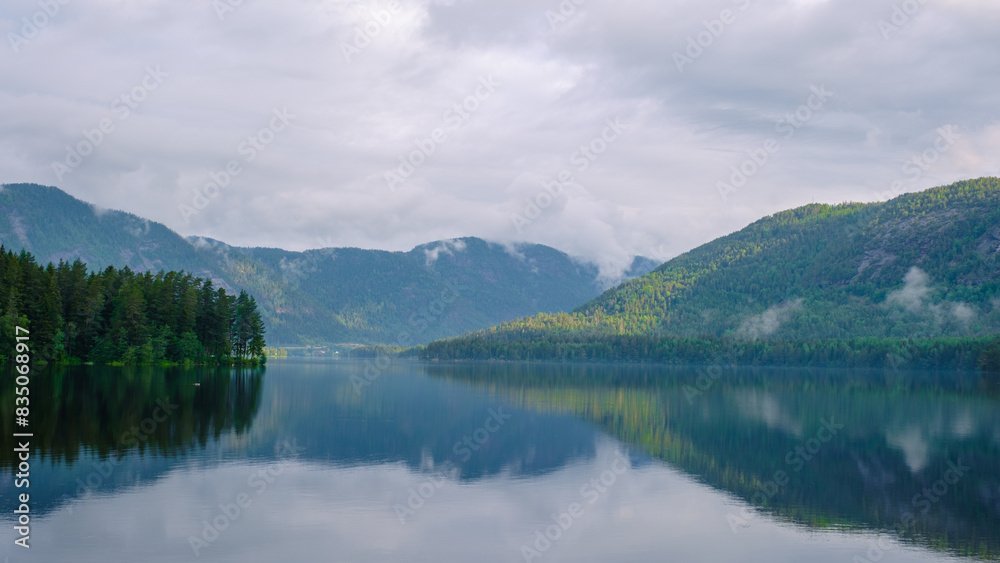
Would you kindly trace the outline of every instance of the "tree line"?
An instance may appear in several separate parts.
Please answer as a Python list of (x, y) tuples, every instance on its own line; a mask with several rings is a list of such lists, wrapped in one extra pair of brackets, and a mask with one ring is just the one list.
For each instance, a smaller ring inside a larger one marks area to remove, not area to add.
[(556, 334), (540, 331), (509, 337), (499, 336), (488, 330), (450, 339), (436, 341), (415, 350), (420, 358), (426, 360), (581, 361), (698, 365), (794, 366), (893, 369), (956, 369), (1000, 371), (1000, 337), (947, 337), (910, 339), (874, 338), (786, 340), (782, 339), (742, 340), (710, 336), (694, 337), (664, 337), (649, 335)]
[(16, 253), (0, 245), (0, 359), (13, 353), (15, 325), (30, 329), (33, 360), (74, 363), (86, 361), (104, 364), (148, 365), (163, 363), (257, 363), (263, 355), (265, 328), (255, 299), (244, 291), (235, 296), (205, 280), (184, 272), (137, 273), (127, 267), (120, 269), (110, 267), (98, 272), (88, 272), (87, 266), (79, 260), (41, 266), (26, 250)]

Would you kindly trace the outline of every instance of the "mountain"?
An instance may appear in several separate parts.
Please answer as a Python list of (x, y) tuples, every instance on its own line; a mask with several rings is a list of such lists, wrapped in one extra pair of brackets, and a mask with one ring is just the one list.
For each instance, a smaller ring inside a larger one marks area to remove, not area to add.
[[(183, 270), (207, 279), (228, 290), (245, 289), (257, 298), (267, 327), (270, 345), (309, 343), (417, 344), (486, 327), (535, 313), (569, 311), (603, 291), (596, 266), (580, 262), (553, 248), (531, 244), (500, 245), (475, 238), (464, 238), (421, 245), (408, 252), (334, 248), (297, 252), (268, 248), (241, 248), (203, 237), (182, 237), (165, 226), (125, 212), (99, 209), (52, 187), (29, 184), (11, 184), (0, 186), (0, 243), (16, 251), (24, 249), (34, 254), (40, 263), (81, 260), (92, 270), (126, 266), (136, 271)], [(638, 256), (626, 275), (644, 275), (658, 264)]]
[[(901, 196), (884, 203), (813, 204), (766, 217), (733, 234), (717, 239), (671, 260), (645, 276), (625, 282), (569, 314), (532, 316), (445, 343), (434, 343), (430, 356), (466, 357), (473, 341), (481, 352), (499, 342), (578, 342), (611, 336), (640, 336), (651, 339), (688, 338), (760, 341), (876, 338), (889, 339), (976, 337), (1000, 333), (1000, 179), (982, 178)], [(504, 356), (504, 350), (494, 347), (495, 355)]]
[(136, 271), (182, 269), (189, 272), (206, 273), (212, 271), (212, 264), (204, 262), (193, 250), (189, 242), (163, 225), (120, 211), (103, 210), (75, 198), (56, 188), (28, 184), (0, 185), (0, 242), (14, 250), (25, 249), (32, 253), (40, 263), (81, 260), (93, 270), (100, 270), (109, 266), (122, 267), (127, 266)]
[(482, 328), (530, 313), (545, 311), (568, 311), (600, 293), (596, 266), (577, 263), (564, 253), (545, 246), (525, 244), (507, 247), (475, 238), (454, 239), (419, 246), (408, 252), (395, 252), (341, 248), (296, 252), (267, 248), (235, 248), (213, 240), (194, 238), (190, 240), (198, 255), (213, 262), (229, 282), (249, 290), (274, 315), (268, 321), (269, 333), (290, 334), (301, 341), (320, 334), (329, 342), (355, 342), (409, 345)]

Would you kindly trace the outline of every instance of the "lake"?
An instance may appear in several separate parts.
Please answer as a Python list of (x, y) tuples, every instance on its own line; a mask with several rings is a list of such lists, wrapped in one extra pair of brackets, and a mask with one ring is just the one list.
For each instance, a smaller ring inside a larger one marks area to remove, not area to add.
[[(15, 489), (13, 377), (4, 376), (0, 404), (4, 435), (0, 558), (10, 562), (324, 561), (343, 562), (660, 562), (860, 562), (968, 561), (1000, 558), (1000, 382), (982, 375), (787, 369), (678, 368), (598, 365), (459, 364), (347, 360), (318, 362), (274, 360), (263, 370), (60, 367), (36, 372), (31, 383), (32, 423), (30, 489)], [(30, 490), (30, 550), (15, 546), (15, 495)]]

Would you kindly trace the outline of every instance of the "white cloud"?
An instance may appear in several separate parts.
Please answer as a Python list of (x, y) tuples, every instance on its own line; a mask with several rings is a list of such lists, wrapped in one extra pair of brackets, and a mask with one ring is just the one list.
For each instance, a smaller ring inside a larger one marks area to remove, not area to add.
[(931, 290), (929, 283), (930, 279), (928, 275), (918, 267), (913, 266), (904, 277), (904, 287), (889, 294), (886, 302), (901, 306), (914, 313), (921, 311), (925, 305), (928, 299), (928, 295)]
[(522, 262), (526, 262), (528, 257), (519, 249), (519, 245), (510, 241), (500, 241), (496, 243), (502, 247), (507, 254)]
[(456, 252), (464, 251), (466, 247), (466, 243), (460, 239), (442, 241), (430, 248), (424, 250), (426, 259), (425, 263), (427, 267), (433, 266), (442, 253), (452, 255)]
[[(672, 256), (779, 210), (814, 201), (872, 200), (902, 178), (907, 192), (996, 171), (1000, 127), (991, 93), (1000, 85), (999, 4), (969, 0), (929, 3), (887, 42), (877, 28), (891, 7), (862, 0), (831, 1), (755, 0), (683, 74), (670, 61), (720, 8), (689, 0), (583, 4), (566, 24), (551, 28), (544, 12), (553, 7), (523, 0), (499, 3), (419, 0), (407, 2), (348, 64), (342, 50), (387, 2), (245, 2), (221, 21), (210, 5), (148, 0), (128, 3), (101, 1), (67, 4), (45, 29), (16, 52), (8, 48), (1, 53), (0, 165), (6, 182), (28, 181), (59, 186), (81, 199), (158, 221), (185, 235), (205, 235), (237, 245), (311, 249), (317, 236), (335, 234), (330, 245), (407, 250), (429, 241), (465, 236), (544, 243), (596, 262), (609, 279), (650, 247)], [(446, 121), (445, 113), (474, 93), (483, 76), (493, 76), (500, 84), (394, 193), (383, 175)], [(554, 178), (562, 170), (573, 171), (577, 187), (526, 229), (517, 231), (509, 216), (524, 204), (526, 179)], [(719, 198), (715, 187), (747, 153), (769, 137), (782, 140), (781, 151), (727, 203)], [(821, 112), (787, 141), (776, 130), (777, 121), (807, 101), (811, 85), (823, 84), (837, 94)], [(234, 159), (243, 170), (205, 209), (186, 223), (177, 208)], [(932, 145), (937, 128), (953, 123), (963, 139), (913, 180), (901, 171), (907, 160)], [(104, 120), (111, 119), (115, 128), (79, 166), (58, 181), (51, 167)], [(274, 108), (287, 107), (297, 118), (249, 163), (239, 146), (266, 125)], [(583, 171), (573, 156), (617, 116), (631, 128)], [(122, 120), (111, 104), (141, 84), (147, 67), (159, 65), (169, 76)], [(0, 6), (0, 33), (17, 32), (23, 18), (39, 10), (35, 0), (12, 0)]]
[(775, 334), (782, 324), (788, 321), (792, 315), (803, 308), (803, 298), (792, 300), (773, 306), (763, 313), (750, 317), (743, 322), (736, 332), (737, 337), (754, 340)]
[(935, 302), (931, 297), (932, 287), (929, 275), (918, 267), (913, 266), (904, 277), (904, 286), (888, 294), (886, 303), (903, 308), (912, 313), (919, 314), (928, 313), (932, 314), (940, 320), (949, 317), (962, 324), (967, 326), (977, 317), (977, 311), (970, 305), (960, 302)]
[(961, 323), (967, 325), (975, 319), (976, 315), (976, 311), (968, 305), (963, 303), (953, 303), (950, 312), (955, 319)]

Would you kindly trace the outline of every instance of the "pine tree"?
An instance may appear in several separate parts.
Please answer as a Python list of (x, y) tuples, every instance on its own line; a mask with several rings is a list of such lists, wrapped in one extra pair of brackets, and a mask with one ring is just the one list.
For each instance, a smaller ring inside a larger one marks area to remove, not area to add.
[(255, 299), (251, 296), (248, 303), (248, 314), (250, 318), (250, 322), (251, 336), (248, 344), (249, 348), (248, 353), (248, 358), (258, 358), (263, 356), (263, 351), (265, 344), (264, 333), (265, 335), (265, 327), (260, 313), (257, 307)]
[(19, 326), (30, 330), (35, 359), (57, 361), (69, 358), (105, 363), (112, 362), (154, 364), (167, 360), (228, 362), (234, 353), (240, 359), (256, 361), (264, 346), (264, 327), (255, 299), (244, 292), (237, 299), (213, 284), (182, 272), (136, 273), (127, 268), (117, 270), (111, 266), (100, 272), (89, 273), (81, 261), (41, 267), (27, 251), (16, 254), (0, 246), (0, 359), (7, 357), (6, 351), (14, 348), (14, 327)]

